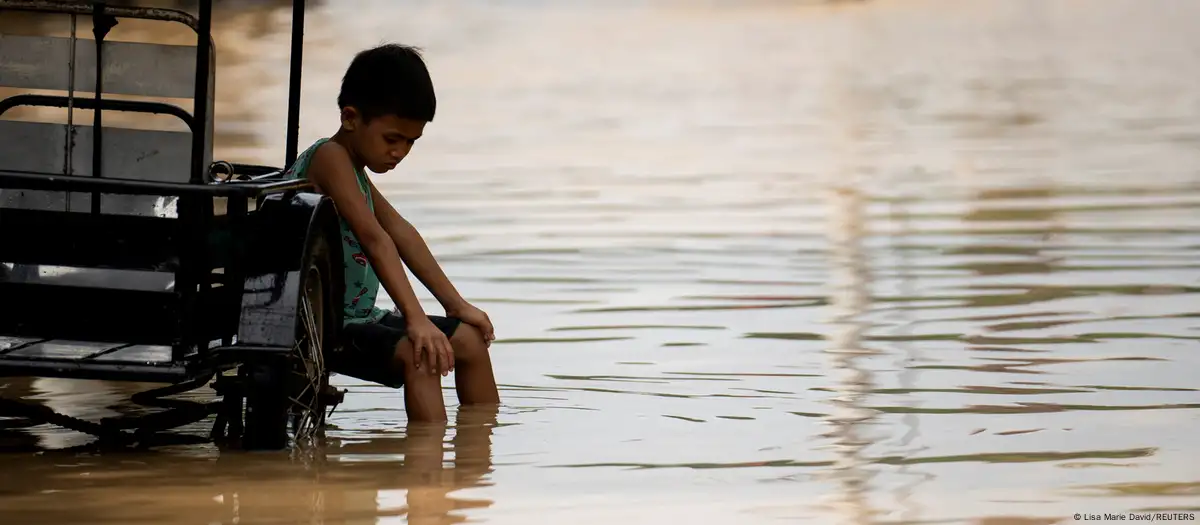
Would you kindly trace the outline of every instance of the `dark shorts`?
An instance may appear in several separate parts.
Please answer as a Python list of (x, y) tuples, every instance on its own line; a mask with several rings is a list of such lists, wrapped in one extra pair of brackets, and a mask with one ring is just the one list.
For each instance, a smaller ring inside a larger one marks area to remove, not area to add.
[[(390, 312), (377, 322), (372, 323), (350, 324), (344, 327), (341, 334), (341, 349), (326, 356), (329, 368), (333, 372), (395, 388), (401, 388), (404, 384), (403, 371), (395, 361), (395, 348), (406, 336), (406, 322), (402, 316)], [(438, 316), (427, 316), (449, 339), (461, 323), (460, 319)]]

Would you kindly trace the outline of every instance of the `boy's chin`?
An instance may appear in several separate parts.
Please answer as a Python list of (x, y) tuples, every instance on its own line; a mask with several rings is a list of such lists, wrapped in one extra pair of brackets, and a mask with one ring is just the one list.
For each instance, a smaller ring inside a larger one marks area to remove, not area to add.
[(383, 164), (379, 165), (371, 165), (367, 166), (369, 170), (377, 174), (384, 174), (396, 168), (396, 164)]

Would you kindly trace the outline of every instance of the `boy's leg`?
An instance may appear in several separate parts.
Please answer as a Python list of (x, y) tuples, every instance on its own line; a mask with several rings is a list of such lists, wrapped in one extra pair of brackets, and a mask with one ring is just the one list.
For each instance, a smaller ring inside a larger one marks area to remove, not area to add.
[[(431, 321), (445, 334), (451, 343), (454, 353), (454, 374), (458, 401), (464, 405), (492, 405), (500, 402), (487, 344), (478, 329), (456, 318), (440, 316), (428, 316)], [(389, 323), (402, 322), (402, 318), (398, 316), (389, 316), (385, 321)], [(411, 346), (407, 351), (411, 356)]]
[(353, 324), (344, 327), (342, 334), (342, 350), (331, 356), (327, 355), (331, 371), (394, 388), (404, 388), (405, 408), (410, 421), (436, 421), (443, 422), (447, 420), (439, 375), (428, 373), (413, 366), (414, 355), (412, 344), (406, 336), (405, 324), (399, 316), (389, 314), (376, 323)]
[(460, 403), (464, 405), (485, 404), (499, 404), (500, 400), (487, 345), (482, 335), (475, 326), (460, 322), (450, 335), (450, 341), (454, 350), (456, 391)]
[[(401, 316), (389, 314), (377, 323), (347, 326), (343, 333), (344, 348), (331, 369), (339, 373), (396, 388), (404, 387), (406, 410), (411, 421), (446, 421), (447, 417), (441, 387), (441, 375), (415, 367), (413, 345), (406, 335), (406, 324)], [(457, 319), (438, 316), (429, 316), (431, 320), (450, 339), (455, 355), (455, 378), (457, 395), (461, 405), (499, 404), (499, 397), (487, 345), (478, 329)]]
[(446, 422), (447, 418), (441, 385), (441, 375), (426, 370), (427, 367), (420, 369), (416, 367), (413, 344), (406, 336), (394, 348), (393, 366), (396, 373), (402, 374), (404, 381), (406, 411), (410, 422)]
[[(462, 405), (481, 405), (500, 404), (498, 392), (487, 346), (481, 333), (473, 326), (452, 318), (429, 316), (432, 322), (447, 335), (453, 348), (455, 361), (455, 378), (457, 397)], [(406, 407), (411, 421), (447, 421), (447, 416), (441, 390), (441, 376), (426, 369), (417, 369), (414, 361), (415, 357), (411, 341), (405, 337), (395, 347), (395, 363), (404, 378)], [(398, 329), (403, 320), (398, 316), (388, 316), (382, 323)]]

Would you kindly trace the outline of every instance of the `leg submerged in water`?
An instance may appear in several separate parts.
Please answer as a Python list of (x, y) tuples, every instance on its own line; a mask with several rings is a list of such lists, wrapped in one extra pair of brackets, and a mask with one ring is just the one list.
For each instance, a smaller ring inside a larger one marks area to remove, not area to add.
[(447, 421), (445, 405), (441, 388), (441, 377), (436, 372), (418, 368), (412, 342), (406, 337), (395, 346), (395, 360), (404, 378), (404, 392), (405, 406), (409, 421), (424, 422), (442, 422)]
[(450, 339), (454, 351), (456, 392), (460, 403), (464, 405), (482, 405), (499, 404), (499, 397), (488, 346), (479, 330), (470, 324), (460, 323)]
[[(488, 347), (481, 333), (472, 325), (460, 323), (451, 335), (450, 340), (454, 352), (455, 368), (454, 372), (456, 393), (461, 405), (498, 405), (500, 401)], [(418, 369), (411, 340), (405, 338), (395, 346), (395, 363), (401, 370), (404, 380), (406, 410), (410, 421), (424, 421), (439, 422), (448, 420), (441, 385), (441, 376), (427, 367)]]

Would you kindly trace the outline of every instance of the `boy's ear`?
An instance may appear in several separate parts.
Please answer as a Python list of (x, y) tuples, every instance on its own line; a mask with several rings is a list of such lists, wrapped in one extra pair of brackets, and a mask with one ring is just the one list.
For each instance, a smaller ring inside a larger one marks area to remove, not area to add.
[(361, 123), (360, 114), (356, 108), (352, 106), (342, 107), (341, 116), (342, 129), (349, 131), (354, 131)]

